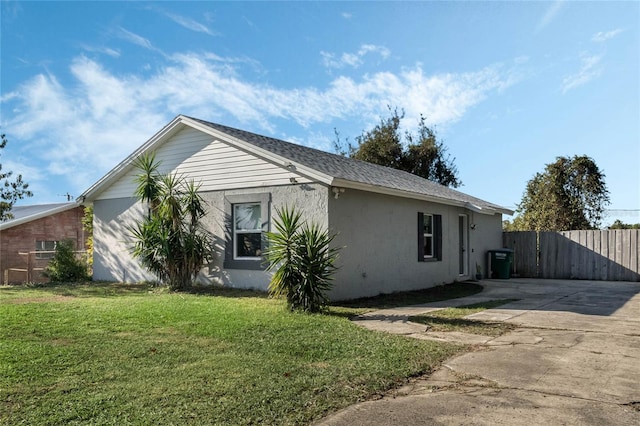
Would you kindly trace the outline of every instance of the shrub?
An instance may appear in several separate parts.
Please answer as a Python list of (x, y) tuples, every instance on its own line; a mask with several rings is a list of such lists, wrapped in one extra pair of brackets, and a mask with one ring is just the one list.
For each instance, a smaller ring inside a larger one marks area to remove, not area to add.
[(87, 265), (81, 260), (77, 258), (74, 252), (74, 245), (72, 240), (64, 240), (57, 243), (54, 256), (45, 269), (44, 275), (52, 282), (74, 282), (86, 280), (88, 278), (87, 269)]
[(274, 225), (277, 232), (267, 234), (269, 244), (266, 254), (269, 263), (266, 270), (275, 271), (269, 285), (269, 291), (271, 295), (286, 298), (289, 309), (307, 312), (319, 312), (328, 301), (326, 293), (331, 287), (331, 277), (336, 269), (334, 264), (340, 250), (331, 246), (335, 235), (330, 235), (328, 231), (324, 231), (315, 223), (309, 224), (303, 221), (299, 212), (285, 207), (281, 210), (277, 210), (277, 218)]

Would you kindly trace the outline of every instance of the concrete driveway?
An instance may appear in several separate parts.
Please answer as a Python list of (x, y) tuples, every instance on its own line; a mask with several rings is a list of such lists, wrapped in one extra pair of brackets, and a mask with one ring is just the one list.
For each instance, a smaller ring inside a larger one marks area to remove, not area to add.
[[(474, 344), (476, 349), (449, 360), (429, 378), (417, 380), (379, 400), (359, 403), (317, 422), (322, 425), (627, 425), (640, 425), (640, 283), (588, 281), (512, 279), (483, 281), (484, 291), (478, 295), (439, 303), (373, 312), (361, 317), (358, 323), (368, 328), (407, 335), (416, 338), (457, 341)], [(408, 316), (442, 307), (464, 305), (481, 301), (509, 298), (521, 300), (473, 315), (468, 318), (506, 321), (520, 326), (512, 332), (496, 338), (444, 333), (428, 333), (424, 326), (408, 322)]]

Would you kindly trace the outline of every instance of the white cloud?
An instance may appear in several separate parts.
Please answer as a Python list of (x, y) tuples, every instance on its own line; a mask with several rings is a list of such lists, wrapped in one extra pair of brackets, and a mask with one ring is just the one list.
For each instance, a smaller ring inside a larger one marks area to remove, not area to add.
[[(182, 53), (168, 57), (166, 65), (149, 76), (117, 75), (106, 70), (99, 62), (83, 57), (77, 58), (69, 65), (74, 84), (64, 88), (53, 75), (39, 75), (25, 82), (16, 90), (3, 96), (2, 102), (13, 109), (5, 123), (18, 138), (32, 143), (34, 156), (45, 163), (49, 173), (66, 177), (72, 186), (61, 190), (79, 193), (145, 141), (174, 116), (181, 113), (215, 121), (222, 120), (230, 116), (242, 123), (253, 123), (271, 134), (276, 132), (275, 120), (284, 119), (312, 132), (310, 126), (339, 119), (368, 123), (375, 122), (388, 105), (404, 107), (408, 128), (415, 124), (422, 113), (432, 122), (441, 125), (457, 121), (472, 107), (494, 92), (502, 90), (518, 80), (517, 72), (498, 64), (474, 72), (427, 75), (419, 65), (397, 72), (379, 72), (356, 78), (338, 76), (326, 87), (304, 87), (284, 89), (265, 84), (258, 84), (242, 79), (232, 66), (237, 59), (227, 59), (211, 54)], [(365, 45), (360, 51), (373, 51)]]
[(133, 44), (137, 45), (146, 49), (156, 51), (160, 51), (155, 48), (149, 40), (139, 35), (127, 30), (122, 27), (119, 27), (117, 34), (119, 37)]
[(619, 34), (623, 32), (623, 30), (621, 29), (617, 29), (606, 32), (599, 32), (593, 35), (592, 39), (591, 40), (595, 42), (604, 42), (615, 37)]
[(88, 52), (101, 53), (116, 58), (120, 57), (120, 51), (111, 48), (105, 47), (89, 46), (91, 45), (82, 44), (81, 47), (84, 50)]
[(547, 26), (556, 18), (562, 7), (564, 2), (563, 0), (557, 0), (550, 5), (546, 10), (544, 15), (542, 17), (538, 22), (535, 29), (535, 33), (537, 33), (544, 29)]
[(204, 33), (213, 36), (218, 34), (215, 33), (206, 26), (194, 20), (180, 15), (169, 13), (165, 13), (165, 17), (166, 16), (178, 24), (192, 31)]
[(590, 55), (587, 53), (582, 53), (580, 58), (581, 62), (581, 67), (578, 72), (564, 78), (562, 84), (562, 92), (563, 94), (570, 90), (574, 89), (587, 83), (600, 75), (602, 71), (601, 67), (597, 66), (601, 63), (602, 56), (598, 55)]
[(357, 68), (363, 64), (363, 57), (370, 53), (378, 53), (383, 60), (388, 58), (391, 53), (389, 49), (383, 46), (372, 45), (370, 44), (366, 44), (361, 46), (359, 50), (355, 53), (343, 53), (338, 57), (333, 53), (321, 51), (320, 54), (322, 58), (322, 62), (325, 67), (335, 69), (339, 69), (348, 66), (353, 68)]

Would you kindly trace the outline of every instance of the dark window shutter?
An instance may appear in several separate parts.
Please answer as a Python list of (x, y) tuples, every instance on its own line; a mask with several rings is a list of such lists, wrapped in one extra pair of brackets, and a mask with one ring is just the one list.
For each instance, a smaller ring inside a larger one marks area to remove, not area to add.
[(418, 262), (424, 262), (424, 215), (422, 212), (418, 212), (418, 229), (417, 233), (418, 249)]

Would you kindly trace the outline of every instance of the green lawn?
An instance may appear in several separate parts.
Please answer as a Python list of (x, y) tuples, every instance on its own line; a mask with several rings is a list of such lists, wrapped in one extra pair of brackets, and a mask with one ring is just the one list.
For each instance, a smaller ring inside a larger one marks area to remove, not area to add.
[(204, 294), (171, 293), (142, 286), (122, 286), (95, 283), (80, 286), (58, 285), (35, 287), (0, 287), (0, 424), (306, 424), (331, 412), (386, 391), (414, 376), (427, 373), (463, 347), (368, 331), (353, 324), (347, 318), (352, 307), (340, 308), (338, 312), (321, 315), (292, 314), (286, 311), (283, 302), (270, 299), (259, 293), (220, 291)]
[(421, 323), (427, 325), (429, 331), (447, 332), (456, 331), (474, 334), (493, 336), (499, 336), (515, 328), (514, 324), (499, 322), (491, 322), (468, 319), (463, 318), (469, 315), (500, 306), (518, 300), (516, 299), (500, 299), (473, 304), (452, 308), (441, 309), (427, 313), (410, 317), (410, 321)]

